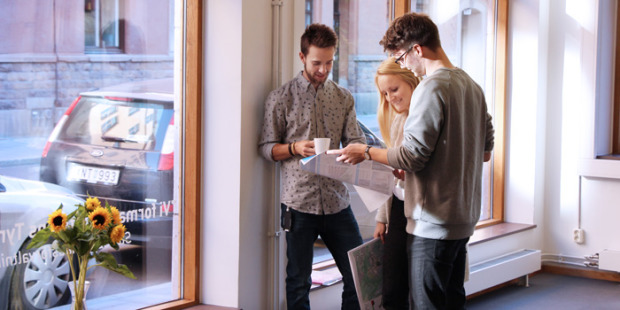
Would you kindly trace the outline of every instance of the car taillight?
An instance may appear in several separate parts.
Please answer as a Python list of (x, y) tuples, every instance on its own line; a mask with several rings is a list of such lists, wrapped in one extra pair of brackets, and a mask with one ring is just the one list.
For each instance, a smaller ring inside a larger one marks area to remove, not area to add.
[(174, 116), (173, 116), (168, 127), (167, 128), (163, 143), (161, 150), (158, 168), (158, 170), (169, 170), (173, 169), (174, 165), (174, 141), (175, 141), (174, 137), (175, 133), (174, 124)]
[(62, 128), (66, 122), (69, 116), (81, 98), (81, 96), (78, 96), (72, 103), (69, 107), (65, 112), (57, 124), (54, 128), (47, 141), (42, 153), (42, 158), (46, 157), (48, 153), (52, 143), (56, 140)]
[(47, 141), (42, 153), (42, 157), (44, 158), (46, 157), (48, 153), (52, 143), (56, 140), (59, 133), (61, 129), (66, 121), (68, 117), (67, 115), (63, 115), (56, 126), (54, 128)]

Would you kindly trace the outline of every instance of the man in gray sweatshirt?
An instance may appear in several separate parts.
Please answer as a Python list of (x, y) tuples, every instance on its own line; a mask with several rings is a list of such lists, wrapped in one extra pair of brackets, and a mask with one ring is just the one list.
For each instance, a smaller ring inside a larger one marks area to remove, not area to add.
[(494, 140), (494, 130), (481, 87), (475, 83), (469, 75), (451, 63), (441, 46), (437, 27), (427, 15), (416, 13), (409, 13), (394, 20), (379, 43), (396, 58), (396, 62), (412, 71), (417, 76), (426, 76), (413, 93), (409, 115), (406, 121), (402, 146), (388, 149), (381, 149), (352, 144), (341, 150), (330, 152), (340, 154), (338, 160), (353, 164), (366, 160), (374, 160), (405, 171), (405, 213), (409, 235), (407, 249), (409, 258), (410, 292), (416, 309), (463, 309), (466, 300), (464, 283), (467, 243), (480, 216), (482, 167), (484, 161), (490, 161)]

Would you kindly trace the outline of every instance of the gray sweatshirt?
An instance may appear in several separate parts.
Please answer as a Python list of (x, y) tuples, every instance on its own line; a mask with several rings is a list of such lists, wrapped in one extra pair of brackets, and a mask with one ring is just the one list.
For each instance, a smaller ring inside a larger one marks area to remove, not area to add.
[(494, 131), (490, 114), (488, 113), (483, 90), (463, 70), (442, 68), (427, 77), (418, 85), (413, 94), (408, 117), (404, 127), (404, 137), (402, 146), (388, 149), (388, 161), (391, 166), (407, 171), (405, 179), (405, 213), (408, 219), (407, 232), (425, 238), (454, 240), (470, 237), (480, 216), (482, 168), (485, 151), (491, 151), (494, 145)]

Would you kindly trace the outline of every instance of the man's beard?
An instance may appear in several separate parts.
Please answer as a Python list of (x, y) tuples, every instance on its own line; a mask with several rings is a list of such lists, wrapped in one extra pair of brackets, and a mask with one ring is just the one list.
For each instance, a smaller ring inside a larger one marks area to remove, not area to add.
[(309, 72), (305, 67), (304, 69), (305, 73), (309, 80), (312, 85), (319, 85), (324, 83), (329, 75), (329, 71), (325, 74), (323, 79), (324, 80), (320, 81), (314, 77), (314, 75)]

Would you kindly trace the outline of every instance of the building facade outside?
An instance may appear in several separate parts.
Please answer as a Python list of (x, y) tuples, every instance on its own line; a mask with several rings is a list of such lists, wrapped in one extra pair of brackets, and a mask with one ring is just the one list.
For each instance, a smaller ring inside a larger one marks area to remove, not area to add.
[(66, 109), (76, 98), (80, 92), (130, 81), (173, 77), (173, 0), (87, 0), (78, 2), (71, 0), (48, 0), (18, 1), (0, 0), (0, 24), (4, 30), (0, 35), (0, 138), (47, 136)]

